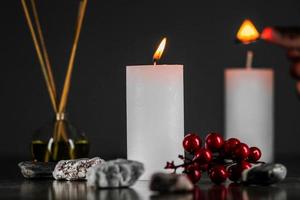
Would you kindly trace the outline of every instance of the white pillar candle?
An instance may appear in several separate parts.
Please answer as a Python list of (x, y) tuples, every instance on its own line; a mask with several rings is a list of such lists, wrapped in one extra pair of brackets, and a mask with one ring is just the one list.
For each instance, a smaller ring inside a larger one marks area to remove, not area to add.
[(127, 66), (126, 73), (127, 107), (127, 155), (128, 159), (143, 162), (145, 166), (145, 172), (140, 180), (149, 180), (151, 176), (154, 172), (163, 171), (167, 161), (175, 159), (178, 155), (183, 153), (182, 146), (182, 142), (184, 135), (184, 103), (183, 80), (183, 65), (144, 65), (142, 66)]
[(261, 149), (262, 153), (261, 161), (271, 162), (273, 159), (273, 87), (273, 69), (254, 69), (249, 68), (245, 69), (225, 69), (225, 132), (226, 138), (235, 137), (239, 139), (243, 142), (250, 146), (248, 147), (255, 146)]

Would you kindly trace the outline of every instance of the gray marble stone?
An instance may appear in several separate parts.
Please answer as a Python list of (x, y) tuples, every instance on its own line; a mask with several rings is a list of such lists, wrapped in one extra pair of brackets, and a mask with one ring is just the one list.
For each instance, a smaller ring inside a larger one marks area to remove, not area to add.
[(144, 171), (144, 165), (140, 162), (122, 159), (115, 159), (117, 160), (113, 160), (105, 162), (104, 162), (95, 166), (90, 170), (88, 171), (87, 176), (87, 184), (90, 186), (98, 188), (113, 188), (128, 187), (134, 184), (143, 173)]
[(267, 163), (269, 164), (263, 164), (256, 167), (254, 167), (248, 170), (245, 170), (242, 174), (242, 182), (248, 184), (264, 185), (268, 185), (280, 182), (280, 181), (284, 180), (287, 174), (287, 170), (285, 166), (281, 164), (273, 164)]
[(182, 174), (174, 174), (160, 173), (156, 173), (152, 175), (150, 183), (150, 190), (155, 191), (161, 193), (180, 192), (188, 192), (193, 190), (195, 188), (194, 187), (193, 183), (189, 180), (187, 176)]
[(74, 180), (85, 180), (86, 178), (86, 174), (92, 167), (96, 165), (104, 162), (105, 161), (99, 158), (100, 157), (96, 157), (91, 159), (86, 158), (71, 160), (62, 160), (57, 163), (53, 172), (53, 177), (57, 180), (69, 180), (67, 181)]
[(21, 162), (17, 165), (20, 167), (22, 175), (26, 178), (53, 178), (52, 173), (55, 167), (56, 163), (48, 162), (42, 162), (24, 161), (26, 162)]

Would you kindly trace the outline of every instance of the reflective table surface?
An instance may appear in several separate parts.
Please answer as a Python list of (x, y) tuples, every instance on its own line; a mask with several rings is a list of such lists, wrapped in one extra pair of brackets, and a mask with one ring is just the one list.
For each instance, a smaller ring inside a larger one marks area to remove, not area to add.
[(295, 157), (286, 161), (278, 159), (287, 166), (288, 172), (287, 178), (283, 182), (270, 186), (251, 186), (239, 185), (229, 182), (219, 186), (212, 184), (208, 178), (204, 175), (194, 191), (190, 193), (178, 194), (157, 194), (149, 191), (149, 181), (138, 181), (135, 185), (130, 188), (116, 189), (109, 189), (101, 190), (88, 187), (84, 181), (74, 181), (36, 180), (32, 180), (24, 179), (20, 174), (20, 170), (17, 166), (18, 162), (14, 159), (10, 164), (6, 163), (0, 167), (0, 195), (0, 199), (47, 199), (62, 200), (75, 199), (106, 200), (204, 200), (261, 200), (288, 200), (293, 199), (300, 200), (300, 158)]
[(204, 199), (211, 200), (226, 200), (224, 199), (241, 200), (261, 199), (274, 200), (300, 199), (300, 177), (288, 177), (284, 182), (271, 186), (244, 186), (231, 183), (227, 183), (223, 185), (215, 185), (205, 178), (197, 186), (194, 192), (178, 194), (157, 194), (152, 192), (148, 189), (149, 183), (148, 181), (138, 181), (132, 188), (114, 189), (107, 189), (101, 190), (88, 187), (84, 181), (77, 182), (44, 180), (26, 180), (22, 179), (18, 180), (4, 180), (0, 181), (0, 199), (59, 199), (64, 200), (69, 199), (112, 200), (171, 200), (200, 200)]

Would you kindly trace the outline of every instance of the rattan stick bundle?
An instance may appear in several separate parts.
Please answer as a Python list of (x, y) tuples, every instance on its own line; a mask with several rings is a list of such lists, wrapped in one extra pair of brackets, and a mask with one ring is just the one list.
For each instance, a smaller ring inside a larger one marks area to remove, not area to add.
[[(57, 143), (62, 139), (66, 142), (69, 142), (68, 137), (66, 134), (66, 129), (64, 121), (64, 114), (66, 106), (71, 83), (72, 73), (74, 66), (74, 62), (80, 34), (82, 27), (84, 17), (87, 4), (87, 0), (80, 1), (78, 12), (78, 17), (76, 23), (75, 35), (70, 55), (67, 71), (62, 92), (60, 100), (58, 102), (57, 91), (47, 50), (41, 27), (39, 18), (35, 3), (35, 0), (30, 0), (32, 9), (33, 17), (35, 23), (36, 31), (34, 28), (27, 4), (26, 5), (26, 0), (21, 0), (22, 5), (26, 19), (33, 41), (41, 67), (48, 91), (53, 109), (56, 114), (56, 122), (55, 122), (53, 135), (54, 145), (53, 153), (55, 158), (57, 155), (58, 147)], [(48, 154), (45, 157), (46, 162), (49, 158)], [(73, 153), (71, 149), (70, 154), (72, 158)]]
[(74, 65), (74, 62), (80, 34), (83, 20), (86, 8), (87, 2), (87, 0), (85, 0), (78, 6), (80, 7), (79, 11), (79, 15), (78, 22), (75, 33), (75, 36), (73, 44), (69, 61), (68, 68), (65, 80), (60, 102), (59, 107), (59, 111), (60, 113), (64, 111), (66, 105), (70, 87), (72, 73)]
[(51, 64), (50, 63), (48, 54), (46, 46), (43, 35), (41, 27), (39, 18), (36, 7), (35, 2), (35, 0), (31, 0), (32, 9), (38, 34), (41, 45), (42, 50), (45, 63), (49, 78), (50, 84), (52, 88), (53, 94), (55, 98), (56, 102), (57, 100), (57, 95), (55, 83), (53, 76)]
[(21, 0), (24, 12), (28, 26), (30, 30), (30, 31), (34, 44), (38, 57), (40, 63), (44, 78), (45, 78), (46, 84), (50, 98), (54, 111), (57, 112), (57, 105), (53, 90), (50, 82), (48, 73), (49, 73), (46, 67), (42, 53), (36, 35), (30, 16), (25, 0)]

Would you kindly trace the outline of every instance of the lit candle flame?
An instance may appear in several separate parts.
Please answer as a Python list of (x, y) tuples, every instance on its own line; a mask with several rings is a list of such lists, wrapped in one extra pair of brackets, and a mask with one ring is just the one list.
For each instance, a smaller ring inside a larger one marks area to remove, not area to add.
[(259, 37), (260, 35), (253, 23), (248, 19), (247, 19), (245, 20), (244, 20), (241, 26), (238, 31), (236, 36), (238, 40), (245, 44), (247, 44), (256, 41)]
[(156, 63), (161, 57), (163, 53), (166, 43), (167, 38), (165, 38), (167, 37), (163, 38), (157, 49), (154, 54), (153, 57), (154, 64), (156, 64)]

